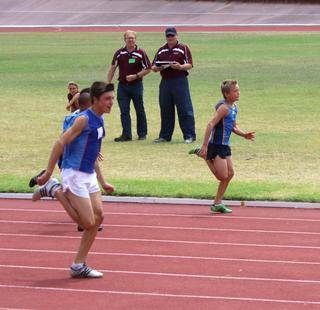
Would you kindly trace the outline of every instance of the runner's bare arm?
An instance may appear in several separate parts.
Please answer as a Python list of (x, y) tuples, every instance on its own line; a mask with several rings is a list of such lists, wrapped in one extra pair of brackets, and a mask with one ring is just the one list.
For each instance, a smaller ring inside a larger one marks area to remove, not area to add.
[(103, 189), (106, 193), (110, 194), (115, 190), (114, 186), (105, 181), (105, 180), (102, 173), (98, 160), (95, 163), (95, 170), (97, 177), (97, 179), (99, 183)]
[(63, 133), (60, 137), (55, 143), (51, 152), (51, 153), (46, 171), (41, 177), (39, 177), (37, 181), (38, 185), (42, 185), (46, 183), (49, 179), (53, 172), (57, 161), (58, 161), (60, 157), (63, 153), (65, 145), (69, 144), (71, 142), (78, 136), (79, 136), (87, 124), (87, 118), (84, 116), (79, 116), (75, 121), (73, 125), (64, 133)]
[(217, 125), (222, 118), (228, 115), (228, 109), (225, 105), (221, 105), (214, 115), (214, 116), (210, 122), (208, 124), (205, 133), (203, 144), (201, 148), (200, 156), (205, 157), (206, 157), (207, 150), (208, 144), (212, 129)]
[(252, 142), (255, 138), (255, 132), (245, 132), (239, 128), (236, 122), (235, 121), (232, 132), (239, 136), (243, 137), (248, 140), (252, 140)]
[(78, 93), (74, 95), (72, 99), (67, 103), (66, 109), (69, 110), (70, 110), (71, 106), (76, 102), (77, 99), (78, 101), (80, 94), (78, 91)]
[(117, 67), (117, 65), (111, 65), (108, 71), (107, 78), (107, 82), (110, 83), (112, 82), (115, 72), (115, 71)]

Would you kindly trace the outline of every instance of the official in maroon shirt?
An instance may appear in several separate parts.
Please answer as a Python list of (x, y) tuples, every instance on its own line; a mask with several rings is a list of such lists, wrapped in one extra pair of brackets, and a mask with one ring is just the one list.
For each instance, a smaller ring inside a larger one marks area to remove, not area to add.
[(124, 35), (125, 46), (115, 52), (111, 66), (108, 72), (108, 83), (111, 83), (116, 69), (118, 66), (119, 72), (117, 98), (121, 114), (122, 134), (114, 140), (117, 142), (132, 141), (130, 109), (130, 103), (132, 99), (135, 108), (137, 119), (137, 132), (139, 140), (145, 140), (147, 135), (147, 121), (144, 107), (143, 96), (143, 85), (142, 81), (143, 77), (151, 71), (151, 64), (145, 51), (136, 45), (136, 33), (133, 31), (127, 30)]
[(177, 32), (175, 28), (167, 28), (165, 32), (167, 43), (158, 50), (153, 61), (152, 70), (160, 73), (162, 77), (159, 89), (159, 100), (161, 116), (161, 128), (159, 138), (154, 140), (155, 143), (172, 141), (171, 140), (175, 124), (175, 105), (177, 108), (178, 117), (180, 126), (185, 143), (191, 143), (196, 140), (194, 113), (189, 88), (188, 77), (188, 72), (193, 66), (191, 53), (188, 46), (179, 42)]

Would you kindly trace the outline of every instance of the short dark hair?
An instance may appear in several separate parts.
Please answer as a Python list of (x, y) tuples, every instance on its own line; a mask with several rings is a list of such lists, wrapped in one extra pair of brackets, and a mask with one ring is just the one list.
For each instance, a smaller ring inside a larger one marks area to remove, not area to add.
[(91, 101), (90, 93), (88, 92), (84, 92), (81, 94), (80, 95), (78, 99), (79, 107), (81, 111), (85, 109), (86, 109), (91, 106), (92, 102)]
[(89, 93), (90, 95), (90, 88), (88, 87), (86, 88), (85, 88), (80, 91), (80, 95), (84, 93)]
[(226, 98), (225, 94), (229, 94), (231, 90), (231, 88), (238, 84), (237, 80), (228, 79), (230, 80), (228, 80), (224, 80), (221, 84), (221, 88), (222, 96), (223, 94), (224, 98)]
[(110, 83), (107, 84), (107, 83), (100, 81), (96, 81), (91, 85), (90, 92), (92, 103), (94, 102), (93, 99), (95, 98), (99, 99), (102, 94), (106, 92), (109, 92), (114, 91), (114, 84)]

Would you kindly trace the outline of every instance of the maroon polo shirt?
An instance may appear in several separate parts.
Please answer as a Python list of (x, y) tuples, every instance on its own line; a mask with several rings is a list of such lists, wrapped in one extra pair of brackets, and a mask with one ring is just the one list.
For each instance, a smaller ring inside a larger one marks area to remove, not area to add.
[[(77, 101), (71, 105), (70, 108), (70, 112), (76, 112), (74, 111), (78, 110), (79, 107), (78, 106)], [(68, 92), (67, 97), (69, 103), (75, 95), (73, 95), (70, 93), (69, 94)]]
[(136, 74), (142, 70), (151, 68), (151, 64), (149, 59), (145, 51), (137, 47), (130, 53), (125, 47), (120, 49), (115, 52), (112, 62), (112, 65), (115, 65), (119, 67), (119, 76), (118, 80), (122, 83), (129, 84), (133, 84), (138, 81), (142, 81), (142, 78), (129, 82), (126, 80), (126, 76)]
[[(156, 61), (173, 61), (177, 62), (181, 64), (189, 63), (189, 64), (193, 65), (191, 52), (188, 46), (184, 44), (178, 42), (173, 48), (169, 48), (168, 44), (166, 44), (160, 48), (157, 52), (153, 61), (154, 65)], [(163, 78), (175, 78), (187, 76), (189, 72), (182, 70), (177, 70), (170, 67), (159, 72)]]

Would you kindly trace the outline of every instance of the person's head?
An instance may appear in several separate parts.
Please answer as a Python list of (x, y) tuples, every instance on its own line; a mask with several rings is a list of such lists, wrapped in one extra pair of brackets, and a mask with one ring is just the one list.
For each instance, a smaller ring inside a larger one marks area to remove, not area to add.
[(75, 95), (77, 92), (78, 94), (79, 88), (78, 84), (72, 81), (68, 83), (68, 90), (70, 94)]
[(85, 88), (80, 91), (80, 95), (78, 101), (80, 111), (83, 111), (91, 107), (92, 104), (91, 99), (90, 92), (90, 88)]
[(92, 107), (95, 111), (96, 112), (102, 115), (104, 113), (110, 113), (113, 104), (114, 98), (114, 84), (110, 83), (108, 84), (104, 82), (99, 81), (95, 81), (92, 85), (90, 89), (90, 93), (92, 105)]
[(166, 40), (168, 44), (168, 45), (172, 45), (172, 46), (177, 44), (178, 40), (178, 36), (176, 28), (172, 27), (168, 27), (165, 31)]
[(221, 84), (221, 90), (222, 94), (227, 101), (232, 103), (238, 100), (239, 100), (240, 94), (240, 89), (237, 81), (235, 80), (224, 80)]
[(126, 30), (128, 31), (125, 31), (124, 36), (124, 40), (127, 48), (134, 48), (136, 45), (136, 39), (137, 35), (135, 31), (130, 30)]

